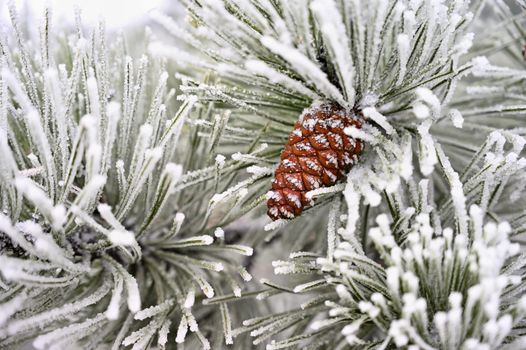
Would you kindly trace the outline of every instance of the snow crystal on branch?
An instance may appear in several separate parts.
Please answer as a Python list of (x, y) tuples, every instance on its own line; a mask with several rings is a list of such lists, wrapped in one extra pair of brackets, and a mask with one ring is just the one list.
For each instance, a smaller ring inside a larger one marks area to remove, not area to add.
[[(204, 347), (211, 345), (196, 324), (211, 322), (197, 310), (195, 317), (182, 296), (194, 291), (195, 299), (213, 297), (217, 290), (231, 290), (240, 297), (243, 283), (252, 277), (236, 257), (253, 255), (252, 248), (242, 243), (226, 244), (223, 237), (216, 240), (211, 234), (223, 224), (218, 222), (207, 228), (196, 221), (206, 217), (206, 204), (216, 189), (224, 185), (223, 171), (236, 162), (216, 156), (217, 164), (201, 171), (186, 173), (188, 169), (198, 169), (210, 159), (202, 142), (195, 142), (186, 130), (191, 111), (202, 106), (190, 92), (175, 99), (176, 90), (162, 60), (143, 55), (137, 58), (128, 52), (123, 35), (115, 35), (110, 45), (106, 40), (103, 21), (95, 28), (84, 27), (77, 12), (75, 35), (64, 34), (68, 39), (60, 45), (50, 44), (56, 39), (50, 32), (50, 12), (46, 10), (39, 40), (24, 38), (17, 22), (15, 8), (11, 6), (13, 26), (2, 41), (0, 88), (0, 204), (1, 272), (0, 291), (2, 315), (0, 319), (0, 347), (9, 347), (32, 338), (36, 348), (101, 347), (119, 348), (123, 343), (146, 349), (156, 336), (159, 346), (166, 344), (171, 322), (185, 322)], [(228, 118), (218, 118), (213, 129), (217, 142), (228, 127)], [(184, 190), (197, 183), (203, 196), (189, 200)], [(267, 174), (270, 169), (254, 166), (253, 172)], [(224, 315), (225, 308), (216, 307), (211, 314)], [(257, 158), (261, 149), (257, 147), (250, 155)], [(149, 286), (152, 293), (144, 293), (143, 286)], [(191, 307), (200, 310), (201, 304), (197, 303)]]

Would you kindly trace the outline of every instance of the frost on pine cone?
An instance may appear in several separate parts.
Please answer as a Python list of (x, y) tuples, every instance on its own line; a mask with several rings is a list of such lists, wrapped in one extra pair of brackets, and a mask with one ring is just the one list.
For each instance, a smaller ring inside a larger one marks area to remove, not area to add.
[(304, 112), (295, 125), (281, 154), (281, 160), (276, 172), (267, 204), (269, 217), (274, 220), (281, 219), (290, 219), (301, 214), (304, 208), (312, 205), (312, 200), (307, 196), (308, 192), (321, 187), (331, 186), (345, 177), (363, 148), (362, 142), (345, 134), (344, 129), (350, 127), (361, 128), (361, 123), (356, 117), (356, 111), (349, 112), (336, 104), (327, 103), (315, 106)]

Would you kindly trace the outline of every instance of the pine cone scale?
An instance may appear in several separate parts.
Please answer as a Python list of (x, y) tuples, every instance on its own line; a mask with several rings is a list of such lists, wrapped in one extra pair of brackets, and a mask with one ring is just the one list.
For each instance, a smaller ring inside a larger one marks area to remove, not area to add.
[(296, 123), (281, 154), (281, 161), (277, 168), (272, 186), (272, 191), (267, 203), (269, 216), (274, 220), (280, 219), (290, 219), (300, 215), (304, 209), (312, 205), (312, 200), (306, 197), (307, 192), (323, 187), (332, 186), (345, 177), (347, 173), (355, 162), (362, 149), (361, 141), (353, 139), (344, 133), (345, 127), (352, 126), (360, 128), (361, 124), (353, 112), (349, 112), (334, 104), (325, 104), (314, 108), (309, 112), (305, 113)]

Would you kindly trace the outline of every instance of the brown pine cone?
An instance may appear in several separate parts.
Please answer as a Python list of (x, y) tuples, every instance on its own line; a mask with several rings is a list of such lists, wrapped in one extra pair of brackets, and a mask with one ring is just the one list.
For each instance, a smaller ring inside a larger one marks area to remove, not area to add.
[(344, 133), (344, 129), (351, 126), (361, 128), (361, 123), (356, 117), (356, 113), (347, 111), (338, 105), (326, 103), (312, 108), (297, 121), (281, 154), (281, 160), (274, 177), (271, 194), (267, 202), (268, 209), (267, 214), (272, 220), (283, 219), (290, 219), (300, 215), (303, 209), (312, 205), (312, 200), (306, 197), (306, 193), (317, 188), (332, 186), (345, 177), (347, 173), (353, 165), (363, 148), (362, 142), (352, 138)]

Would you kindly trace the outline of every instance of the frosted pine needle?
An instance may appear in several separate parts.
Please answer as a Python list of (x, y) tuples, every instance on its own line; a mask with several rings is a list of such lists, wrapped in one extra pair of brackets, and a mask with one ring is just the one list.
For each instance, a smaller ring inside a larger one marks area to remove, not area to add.
[[(206, 204), (216, 187), (223, 184), (223, 177), (212, 182), (214, 170), (194, 176), (193, 171), (207, 164), (206, 144), (193, 141), (187, 127), (196, 99), (190, 95), (177, 101), (164, 62), (146, 55), (136, 58), (130, 55), (123, 35), (109, 43), (102, 22), (97, 29), (86, 29), (79, 21), (76, 34), (59, 46), (56, 41), (60, 34), (49, 37), (49, 11), (44, 20), (42, 41), (25, 41), (19, 28), (16, 11), (11, 7), (13, 25), (9, 36), (2, 37), (0, 88), (0, 261), (0, 311), (0, 348), (12, 348), (30, 340), (37, 349), (63, 349), (67, 347), (118, 348), (129, 345), (136, 349), (145, 349), (153, 340), (161, 346), (172, 343), (170, 325), (189, 323), (192, 335), (177, 332), (177, 342), (200, 342), (204, 348), (233, 341), (230, 331), (232, 322), (240, 322), (235, 313), (227, 319), (224, 306), (213, 309), (212, 316), (203, 316), (200, 300), (231, 290), (240, 297), (246, 274), (240, 257), (252, 255), (252, 248), (239, 243), (224, 232), (217, 240), (213, 235), (219, 228), (218, 218), (206, 220)], [(225, 321), (225, 340), (215, 338), (207, 340), (208, 332), (200, 333), (198, 327), (215, 320)], [(186, 188), (194, 184), (205, 192), (200, 198), (189, 198)], [(184, 298), (191, 293), (200, 302), (190, 303)]]

